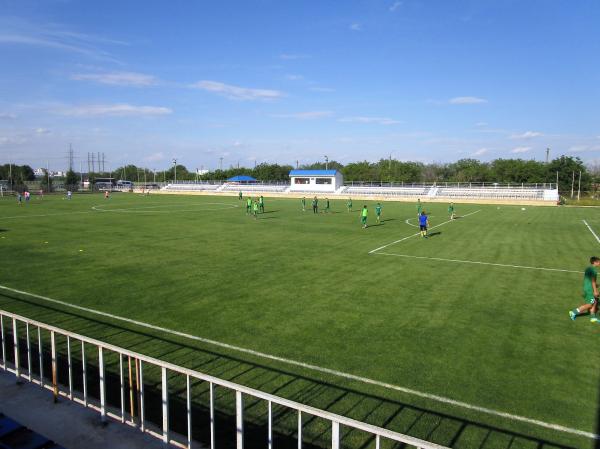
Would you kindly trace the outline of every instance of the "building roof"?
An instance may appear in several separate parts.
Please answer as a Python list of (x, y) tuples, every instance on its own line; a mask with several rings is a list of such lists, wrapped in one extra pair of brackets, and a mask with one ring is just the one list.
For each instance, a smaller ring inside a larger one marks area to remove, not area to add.
[(296, 169), (290, 171), (289, 176), (334, 176), (336, 175), (338, 171), (336, 170), (308, 170)]
[(235, 176), (228, 179), (229, 182), (255, 182), (258, 181), (254, 178), (250, 176), (244, 175), (237, 175), (239, 176)]

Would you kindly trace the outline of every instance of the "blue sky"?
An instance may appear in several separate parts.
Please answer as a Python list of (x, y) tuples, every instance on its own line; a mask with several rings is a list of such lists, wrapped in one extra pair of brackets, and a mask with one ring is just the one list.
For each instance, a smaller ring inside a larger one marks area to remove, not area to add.
[(447, 162), (471, 156), (482, 160), (514, 157), (544, 159), (546, 146), (551, 148), (551, 156), (570, 154), (591, 162), (600, 161), (600, 3), (596, 0), (501, 0), (239, 1), (156, 1), (0, 0), (0, 160), (61, 169), (70, 143), (86, 169), (88, 152), (104, 152), (112, 169), (127, 162), (161, 170), (175, 158), (189, 168), (217, 168), (221, 156), (224, 166), (272, 162), (296, 164), (324, 159), (345, 162), (393, 156), (398, 159)]

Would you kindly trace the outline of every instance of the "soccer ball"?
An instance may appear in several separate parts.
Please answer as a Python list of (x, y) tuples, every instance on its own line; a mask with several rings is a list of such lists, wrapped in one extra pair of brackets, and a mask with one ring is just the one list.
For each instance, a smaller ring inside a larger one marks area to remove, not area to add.
[(521, 208), (522, 211), (525, 211), (527, 209), (525, 208)]

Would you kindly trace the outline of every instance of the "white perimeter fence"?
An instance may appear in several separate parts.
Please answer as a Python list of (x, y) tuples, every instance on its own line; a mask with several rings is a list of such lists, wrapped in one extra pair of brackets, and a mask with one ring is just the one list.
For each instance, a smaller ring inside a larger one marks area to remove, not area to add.
[[(406, 444), (421, 449), (449, 449), (438, 445), (283, 398), (154, 358), (9, 312), (0, 310), (0, 322), (2, 357), (1, 369), (15, 374), (17, 382), (29, 381), (53, 392), (55, 399), (63, 397), (97, 411), (104, 422), (108, 417), (125, 424), (136, 426), (139, 430), (162, 440), (165, 446), (172, 445), (190, 449), (197, 444), (192, 441), (192, 403), (191, 384), (196, 380), (207, 382), (209, 386), (210, 448), (215, 449), (215, 386), (221, 387), (229, 390), (235, 394), (235, 434), (231, 432), (237, 449), (244, 449), (244, 402), (247, 398), (267, 402), (267, 436), (264, 446), (273, 449), (273, 406), (281, 407), (297, 414), (297, 448), (302, 449), (303, 417), (318, 417), (329, 423), (331, 434), (331, 449), (341, 449), (342, 430), (356, 430), (366, 433), (378, 449), (387, 440)], [(179, 435), (171, 430), (169, 399), (169, 376), (176, 374), (185, 377), (186, 423), (187, 435)], [(161, 401), (162, 429), (145, 420), (146, 409), (144, 393), (144, 373), (146, 369), (159, 369), (161, 374)], [(107, 406), (107, 384), (106, 361), (109, 356), (118, 358), (120, 401), (120, 410)], [(88, 385), (90, 366), (86, 362), (86, 345), (91, 346), (97, 351), (98, 378), (93, 380), (99, 382), (99, 399), (91, 397), (88, 390), (93, 386)], [(44, 352), (47, 356), (48, 334), (50, 338), (51, 382), (44, 375)], [(57, 343), (57, 336), (66, 340), (66, 365), (56, 362), (62, 346)], [(68, 385), (58, 384), (59, 369), (66, 369), (67, 373), (61, 373), (68, 381)], [(82, 382), (82, 391), (74, 391), (74, 376), (79, 376)], [(126, 398), (126, 377), (129, 379), (129, 402)], [(82, 363), (73, 364), (74, 350)], [(124, 375), (124, 366), (128, 366), (129, 376)], [(37, 363), (39, 367), (36, 373), (32, 365)], [(136, 372), (132, 377), (132, 361)], [(34, 356), (40, 360), (32, 362)], [(74, 372), (77, 368), (81, 368), (80, 372)]]

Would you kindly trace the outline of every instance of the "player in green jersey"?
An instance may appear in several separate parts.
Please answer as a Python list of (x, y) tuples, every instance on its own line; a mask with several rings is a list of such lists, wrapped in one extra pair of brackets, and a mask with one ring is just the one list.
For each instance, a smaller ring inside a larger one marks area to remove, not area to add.
[(330, 203), (328, 198), (326, 198), (325, 201), (325, 208), (324, 213), (328, 213), (330, 210)]
[(257, 200), (255, 200), (253, 204), (253, 215), (256, 220), (257, 218), (257, 217), (259, 209), (259, 204)]
[(306, 199), (304, 196), (301, 200), (302, 207), (302, 211), (305, 212), (306, 210)]
[(264, 213), (264, 199), (262, 195), (259, 198), (259, 204), (260, 212), (263, 213)]
[(243, 195), (242, 191), (239, 191), (238, 197), (238, 201), (239, 200), (241, 201), (243, 197)]
[(589, 312), (590, 316), (590, 321), (596, 323), (600, 323), (597, 314), (599, 292), (598, 291), (597, 280), (598, 268), (600, 265), (600, 258), (594, 256), (590, 258), (590, 266), (585, 269), (583, 283), (583, 295), (585, 302), (583, 305), (569, 312), (569, 316), (574, 321), (578, 316)]
[(450, 216), (450, 220), (453, 220), (455, 217), (454, 206), (451, 202), (448, 208), (448, 212)]
[(382, 207), (380, 203), (377, 203), (376, 208), (375, 206), (376, 220), (379, 225), (381, 216), (382, 211)]
[(350, 198), (348, 198), (347, 204), (347, 208), (348, 212), (352, 212), (352, 199)]
[(421, 201), (420, 203), (420, 199), (418, 199), (416, 207), (417, 209), (417, 217), (418, 219), (421, 215), (422, 210), (423, 212), (423, 207)]
[(367, 228), (367, 224), (368, 210), (367, 205), (364, 205), (362, 210), (361, 211), (361, 220), (362, 226), (363, 228)]
[(312, 205), (313, 213), (316, 214), (318, 213), (318, 200), (317, 196), (315, 196), (312, 201)]
[(252, 201), (251, 197), (248, 197), (246, 203), (246, 213), (248, 216), (251, 212), (252, 208)]

